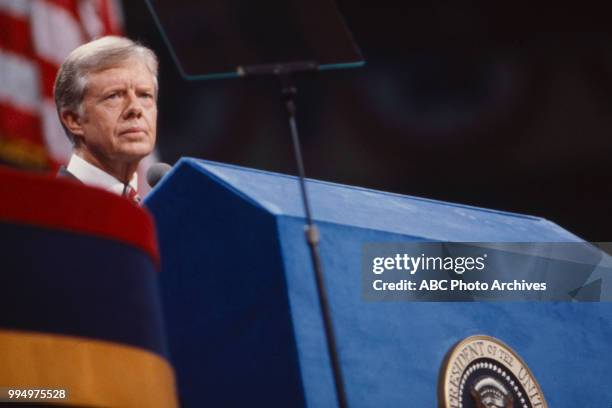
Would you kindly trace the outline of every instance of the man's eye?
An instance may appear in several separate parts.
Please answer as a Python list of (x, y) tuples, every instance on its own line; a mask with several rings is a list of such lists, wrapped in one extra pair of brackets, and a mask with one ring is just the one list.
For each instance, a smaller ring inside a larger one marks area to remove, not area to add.
[(114, 92), (112, 93), (108, 95), (104, 98), (108, 100), (117, 98), (119, 95), (119, 93), (118, 92)]
[(145, 98), (153, 98), (153, 94), (149, 93), (142, 93), (141, 96)]

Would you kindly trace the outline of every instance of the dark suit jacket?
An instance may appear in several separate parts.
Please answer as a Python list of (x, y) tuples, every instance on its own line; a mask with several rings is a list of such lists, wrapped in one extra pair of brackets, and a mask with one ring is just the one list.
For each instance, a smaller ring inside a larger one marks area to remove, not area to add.
[(65, 166), (61, 166), (56, 175), (59, 178), (65, 178), (69, 179), (82, 183), (75, 175), (68, 171), (66, 167)]

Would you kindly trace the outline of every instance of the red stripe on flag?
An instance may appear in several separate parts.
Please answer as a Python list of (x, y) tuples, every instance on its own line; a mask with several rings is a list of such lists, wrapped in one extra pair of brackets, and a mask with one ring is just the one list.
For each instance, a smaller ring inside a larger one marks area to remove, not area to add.
[(21, 138), (35, 144), (44, 145), (41, 128), (40, 117), (36, 114), (28, 113), (8, 104), (0, 102), (0, 133), (9, 138)]
[(53, 87), (54, 83), (59, 67), (55, 64), (47, 61), (41, 58), (37, 58), (39, 68), (41, 89), (41, 93), (43, 97), (53, 99)]
[(0, 12), (0, 35), (0, 48), (26, 57), (32, 57), (34, 53), (32, 43), (31, 32), (29, 22), (7, 14)]
[(108, 0), (99, 2), (99, 12), (100, 18), (104, 26), (105, 31), (107, 35), (121, 35), (120, 29), (114, 23), (114, 21), (111, 15), (111, 8)]

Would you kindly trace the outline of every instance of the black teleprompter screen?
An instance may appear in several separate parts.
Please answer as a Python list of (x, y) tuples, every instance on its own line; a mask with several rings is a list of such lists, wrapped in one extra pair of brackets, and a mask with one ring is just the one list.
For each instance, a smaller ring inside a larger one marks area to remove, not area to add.
[(236, 76), (238, 67), (297, 62), (316, 62), (322, 69), (358, 66), (362, 64), (362, 56), (341, 16), (332, 0), (145, 0), (183, 76), (189, 79), (204, 79), (222, 76)]

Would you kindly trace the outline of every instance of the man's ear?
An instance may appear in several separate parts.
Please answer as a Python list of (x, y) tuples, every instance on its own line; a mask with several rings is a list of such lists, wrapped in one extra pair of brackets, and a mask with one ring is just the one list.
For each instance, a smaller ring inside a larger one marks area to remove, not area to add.
[(84, 133), (82, 125), (82, 121), (78, 114), (72, 111), (66, 110), (61, 112), (60, 116), (61, 120), (64, 125), (73, 135), (78, 136), (83, 136)]

